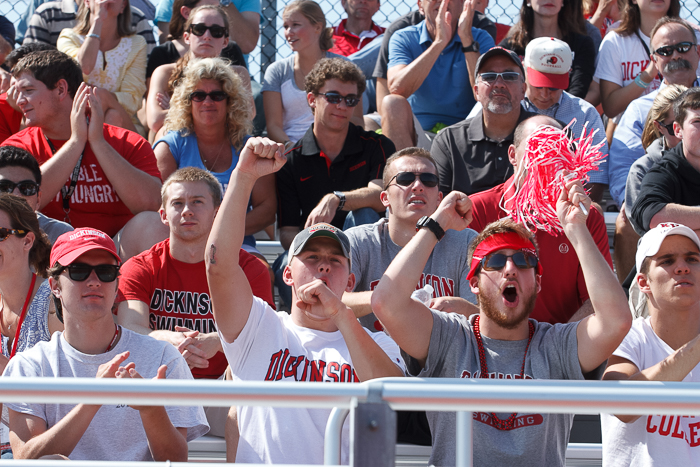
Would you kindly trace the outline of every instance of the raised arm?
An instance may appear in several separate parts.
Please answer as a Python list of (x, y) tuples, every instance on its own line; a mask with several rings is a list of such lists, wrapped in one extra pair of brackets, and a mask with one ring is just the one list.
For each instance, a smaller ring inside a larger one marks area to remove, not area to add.
[(557, 213), (565, 233), (572, 244), (580, 262), (594, 313), (580, 321), (577, 327), (578, 355), (581, 368), (584, 373), (590, 372), (606, 360), (620, 344), (630, 328), (632, 319), (624, 292), (609, 265), (601, 254), (586, 225), (586, 216), (579, 205), (584, 205), (589, 212), (592, 203), (579, 181), (569, 181), (564, 188), (557, 203)]
[(239, 161), (231, 176), (229, 185), (207, 241), (205, 260), (213, 312), (218, 330), (227, 342), (233, 342), (238, 336), (247, 322), (253, 299), (253, 295), (247, 279), (239, 263), (239, 253), (245, 231), (244, 222), (249, 198), (257, 180), (280, 169), (287, 159), (283, 156), (283, 146), (266, 138), (249, 138), (241, 152)]
[[(421, 229), (398, 254), (387, 269), (372, 295), (372, 309), (377, 317), (400, 348), (423, 365), (427, 357), (434, 319), (429, 309), (423, 304), (411, 298), (426, 263), (437, 242), (436, 236), (429, 229)], [(471, 200), (461, 192), (452, 192), (442, 200), (438, 208), (430, 217), (444, 229), (464, 230), (471, 221)]]

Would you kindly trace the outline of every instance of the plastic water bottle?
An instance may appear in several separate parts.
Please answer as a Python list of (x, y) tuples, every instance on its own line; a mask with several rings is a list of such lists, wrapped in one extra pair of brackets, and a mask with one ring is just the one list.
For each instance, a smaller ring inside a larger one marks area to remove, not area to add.
[(412, 293), (411, 298), (420, 302), (426, 305), (426, 306), (430, 306), (430, 303), (432, 299), (434, 290), (430, 284), (426, 284), (423, 288), (416, 290)]

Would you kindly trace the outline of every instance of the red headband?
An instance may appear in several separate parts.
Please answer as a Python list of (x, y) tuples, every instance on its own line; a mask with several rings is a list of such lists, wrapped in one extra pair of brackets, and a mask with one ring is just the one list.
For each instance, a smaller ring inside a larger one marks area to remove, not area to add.
[[(537, 256), (535, 248), (532, 242), (523, 238), (518, 234), (514, 232), (503, 233), (495, 234), (482, 241), (476, 248), (474, 252), (469, 273), (465, 279), (469, 280), (474, 276), (482, 259), (494, 252), (499, 250), (508, 249), (518, 250), (527, 252)], [(541, 275), (543, 271), (542, 264), (538, 260), (537, 274)]]

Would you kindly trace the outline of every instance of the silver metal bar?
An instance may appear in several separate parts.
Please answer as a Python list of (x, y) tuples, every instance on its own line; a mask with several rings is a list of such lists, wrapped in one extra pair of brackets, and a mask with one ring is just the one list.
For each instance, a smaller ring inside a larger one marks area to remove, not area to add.
[(473, 467), (472, 433), (472, 428), (473, 417), (471, 412), (459, 411), (456, 414), (456, 467)]
[(324, 442), (324, 465), (341, 465), (342, 430), (343, 425), (349, 413), (349, 409), (343, 409), (336, 407), (331, 412), (326, 426)]

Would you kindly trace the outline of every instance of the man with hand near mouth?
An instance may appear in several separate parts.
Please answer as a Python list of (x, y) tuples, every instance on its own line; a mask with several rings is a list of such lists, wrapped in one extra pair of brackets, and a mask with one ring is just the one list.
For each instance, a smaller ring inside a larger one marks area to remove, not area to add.
[[(262, 381), (310, 381), (343, 382), (366, 381), (373, 378), (403, 375), (403, 363), (397, 345), (383, 333), (371, 333), (361, 326), (350, 309), (340, 299), (343, 293), (354, 289), (355, 278), (351, 271), (351, 253), (348, 239), (340, 229), (328, 224), (316, 224), (303, 230), (292, 241), (283, 278), (292, 290), (291, 314), (276, 312), (254, 295), (237, 261), (243, 238), (247, 201), (257, 179), (280, 169), (286, 161), (282, 153), (283, 145), (264, 138), (249, 138), (241, 153), (207, 243), (206, 254), (207, 277), (219, 336), (235, 380)], [(322, 409), (255, 407), (238, 407), (240, 435), (236, 460), (245, 463), (321, 463), (323, 459), (323, 435), (330, 411)], [(344, 436), (342, 463), (348, 463), (348, 437)]]
[[(410, 297), (424, 264), (438, 241), (435, 228), (462, 230), (470, 224), (473, 205), (465, 195), (454, 192), (447, 196), (437, 211), (430, 216), (432, 223), (421, 229), (396, 257), (382, 278), (372, 297), (372, 309), (407, 356), (407, 369), (410, 374), (422, 377), (528, 379), (583, 379), (583, 373), (593, 370), (606, 360), (626, 335), (632, 320), (625, 295), (586, 227), (586, 216), (580, 205), (591, 211), (591, 202), (579, 181), (569, 181), (563, 187), (555, 208), (563, 229), (580, 259), (595, 313), (576, 323), (550, 325), (529, 318), (541, 287), (542, 275), (549, 273), (539, 264), (534, 236), (522, 226), (507, 218), (491, 224), (470, 244), (471, 269), (467, 278), (479, 301), (479, 313), (470, 317), (433, 310)], [(475, 413), (473, 426), (474, 465), (501, 465), (564, 466), (569, 433), (573, 419), (573, 414), (531, 414)], [(428, 417), (433, 437), (431, 465), (454, 466), (456, 456), (455, 413), (429, 413)]]
[[(700, 279), (700, 240), (694, 231), (684, 225), (672, 223), (663, 223), (649, 231), (642, 237), (636, 254), (637, 282), (642, 293), (646, 296), (649, 316), (645, 318), (637, 318), (622, 343), (610, 358), (604, 376), (605, 380), (668, 381), (700, 382)], [(600, 414), (603, 433), (603, 456), (606, 465), (633, 465), (650, 466), (661, 458), (670, 465), (698, 465), (700, 459), (697, 428), (700, 424), (700, 416), (663, 416), (659, 415), (637, 416)]]
[[(536, 230), (535, 235), (539, 248), (539, 260), (548, 274), (542, 277), (542, 293), (538, 295), (532, 316), (536, 320), (553, 324), (578, 321), (593, 312), (581, 264), (574, 251), (571, 241), (562, 233), (552, 235), (542, 230)], [(522, 182), (511, 176), (506, 182), (486, 191), (471, 196), (473, 207), (473, 221), (469, 226), (479, 233), (489, 224), (508, 215), (502, 208), (511, 209), (512, 198)], [(508, 147), (509, 160), (517, 172), (523, 158), (529, 136), (541, 125), (546, 125), (561, 128), (560, 124), (551, 117), (542, 116), (531, 117), (519, 124), (514, 133), (514, 143)], [(586, 225), (600, 252), (612, 269), (612, 264), (606, 227), (603, 216), (594, 208), (586, 220)]]
[[(49, 283), (55, 299), (57, 314), (64, 321), (65, 331), (54, 333), (50, 342), (41, 342), (31, 349), (16, 355), (9, 363), (4, 374), (10, 376), (59, 378), (74, 377), (117, 378), (192, 379), (191, 374), (184, 359), (172, 345), (135, 333), (114, 324), (112, 308), (117, 292), (120, 259), (113, 241), (105, 233), (95, 229), (84, 228), (61, 235), (54, 244), (50, 255)], [(201, 407), (181, 407), (71, 404), (51, 403), (8, 403), (10, 438), (15, 459), (36, 459), (49, 455), (69, 456), (72, 460), (145, 461), (187, 461), (187, 442), (204, 434), (208, 429)]]

